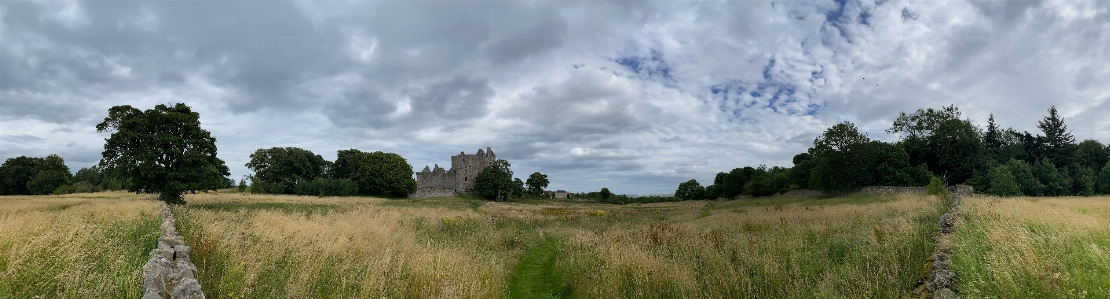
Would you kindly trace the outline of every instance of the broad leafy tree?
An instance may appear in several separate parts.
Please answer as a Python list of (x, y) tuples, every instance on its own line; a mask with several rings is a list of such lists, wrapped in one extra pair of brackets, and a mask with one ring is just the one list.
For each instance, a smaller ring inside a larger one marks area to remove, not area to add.
[(294, 194), (294, 186), (297, 181), (310, 181), (319, 177), (324, 177), (330, 163), (320, 156), (310, 151), (294, 147), (274, 147), (269, 149), (259, 149), (250, 155), (251, 160), (244, 165), (255, 172), (254, 177), (265, 183), (277, 185), (273, 193)]
[(1110, 155), (1106, 151), (1105, 146), (1096, 140), (1088, 139), (1078, 144), (1077, 151), (1078, 164), (1083, 167), (1087, 167), (1093, 170), (1099, 170), (1108, 162), (1110, 162)]
[(937, 110), (931, 109), (920, 109), (912, 114), (901, 113), (886, 132), (905, 134), (900, 143), (907, 153), (911, 165), (927, 164), (929, 169), (950, 183), (961, 183), (972, 177), (976, 170), (984, 166), (985, 157), (985, 147), (978, 129), (968, 119), (962, 119), (959, 110), (953, 105)]
[(49, 155), (36, 165), (35, 172), (26, 185), (30, 194), (42, 195), (50, 194), (60, 187), (72, 184), (72, 175), (64, 162), (64, 159), (57, 155)]
[(501, 201), (507, 201), (514, 192), (515, 187), (512, 176), (511, 166), (509, 162), (499, 159), (492, 164), (484, 168), (475, 178), (473, 193), (488, 200)]
[(535, 172), (529, 176), (526, 182), (527, 187), (529, 192), (535, 195), (538, 195), (542, 193), (544, 188), (548, 187), (550, 182), (547, 175), (539, 172)]
[(22, 156), (19, 157), (9, 158), (0, 166), (0, 195), (18, 195), (31, 194), (28, 190), (27, 185), (35, 173), (37, 166), (43, 162), (43, 158), (37, 158)]
[(675, 197), (684, 200), (695, 200), (702, 199), (706, 190), (694, 178), (688, 181), (680, 184), (679, 185), (675, 192)]
[(613, 195), (613, 193), (607, 188), (602, 188), (600, 191), (600, 196), (601, 200), (607, 202)]
[(353, 161), (356, 166), (350, 173), (349, 179), (358, 184), (359, 193), (366, 195), (383, 195), (397, 197), (404, 197), (416, 191), (417, 185), (413, 177), (412, 166), (399, 154), (376, 151), (368, 153), (362, 153)]
[(1045, 187), (1035, 175), (1030, 164), (1024, 161), (1015, 159), (1011, 159), (1005, 164), (1011, 172), (1021, 190), (1021, 193), (1026, 196), (1040, 196), (1044, 194)]
[(198, 114), (181, 102), (173, 106), (158, 105), (154, 108), (143, 111), (127, 105), (111, 107), (105, 120), (96, 126), (98, 132), (110, 132), (111, 136), (106, 141), (100, 166), (123, 178), (125, 190), (138, 193), (158, 193), (160, 199), (171, 204), (184, 204), (183, 193), (204, 190), (214, 190), (222, 186), (229, 171), (223, 160), (217, 158), (216, 139), (206, 130), (202, 129)]

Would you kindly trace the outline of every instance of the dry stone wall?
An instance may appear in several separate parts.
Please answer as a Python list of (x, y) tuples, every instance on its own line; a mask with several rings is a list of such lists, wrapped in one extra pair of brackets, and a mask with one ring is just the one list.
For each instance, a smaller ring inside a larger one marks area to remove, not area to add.
[(939, 235), (937, 239), (936, 251), (932, 257), (932, 263), (929, 276), (925, 286), (935, 299), (954, 299), (959, 297), (954, 288), (957, 275), (952, 268), (952, 250), (951, 245), (955, 227), (964, 216), (959, 210), (959, 208), (965, 195), (972, 193), (973, 189), (969, 186), (957, 186), (947, 188), (953, 195), (949, 212), (942, 214), (938, 221)]
[(142, 299), (163, 299), (168, 298), (179, 299), (202, 299), (206, 298), (196, 277), (197, 269), (189, 260), (190, 247), (185, 245), (183, 239), (176, 230), (176, 221), (172, 213), (167, 206), (163, 203), (161, 230), (161, 235), (158, 240), (158, 245), (150, 252), (150, 258), (142, 269), (144, 280), (142, 288)]

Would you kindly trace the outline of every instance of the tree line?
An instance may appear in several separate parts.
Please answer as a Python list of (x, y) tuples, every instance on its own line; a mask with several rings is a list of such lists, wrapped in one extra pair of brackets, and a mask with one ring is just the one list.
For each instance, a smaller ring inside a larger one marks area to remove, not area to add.
[[(403, 197), (417, 190), (416, 182), (412, 177), (412, 167), (404, 158), (397, 154), (378, 151), (372, 152), (363, 152), (356, 149), (338, 150), (336, 161), (328, 161), (310, 151), (294, 147), (274, 147), (269, 149), (259, 149), (250, 155), (251, 160), (245, 166), (255, 172), (247, 178), (251, 181), (250, 191), (256, 193), (312, 195), (319, 196), (339, 196), (372, 195), (396, 197)], [(240, 189), (246, 189), (245, 183), (240, 180)]]
[(871, 139), (850, 122), (839, 123), (827, 129), (815, 139), (811, 148), (793, 157), (793, 167), (744, 167), (718, 173), (710, 186), (703, 186), (694, 179), (679, 184), (674, 197), (685, 200), (698, 199), (733, 198), (740, 195), (767, 196), (798, 189), (816, 189), (832, 194), (854, 191), (866, 186), (924, 186), (932, 182), (945, 185), (968, 184), (977, 191), (1002, 196), (1053, 196), (1110, 194), (1110, 147), (1092, 139), (1077, 143), (1053, 105), (1037, 126), (1039, 133), (1019, 132), (1011, 128), (1002, 129), (996, 124), (992, 113), (985, 128), (976, 127), (968, 118), (963, 118), (958, 108), (952, 105), (938, 109), (921, 109), (909, 114), (902, 112), (886, 132), (901, 135), (900, 141), (889, 143)]

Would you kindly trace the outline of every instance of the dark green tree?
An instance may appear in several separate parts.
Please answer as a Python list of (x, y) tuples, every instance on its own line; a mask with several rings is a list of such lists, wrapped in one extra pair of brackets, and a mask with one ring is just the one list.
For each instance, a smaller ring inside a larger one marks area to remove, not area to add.
[(1098, 178), (1096, 185), (1097, 189), (1100, 194), (1110, 194), (1110, 162), (1109, 162), (1103, 166)]
[(815, 166), (817, 161), (814, 159), (812, 154), (807, 152), (798, 154), (793, 157), (794, 167), (791, 168), (790, 175), (791, 183), (800, 189), (808, 189), (810, 188), (809, 184), (812, 171)]
[(705, 192), (703, 198), (706, 199), (716, 199), (720, 197), (721, 197), (721, 189), (720, 185), (714, 184), (709, 186), (705, 187)]
[(912, 114), (901, 113), (887, 132), (905, 134), (900, 143), (909, 156), (911, 166), (926, 163), (929, 169), (950, 183), (961, 183), (972, 177), (976, 171), (986, 166), (987, 155), (978, 129), (968, 119), (960, 119), (962, 113), (953, 105), (938, 110), (930, 109), (920, 109)]
[(245, 179), (241, 179), (238, 184), (238, 188), (237, 189), (239, 193), (242, 193), (246, 191), (247, 187), (246, 182), (245, 184)]
[(1065, 179), (1058, 170), (1048, 158), (1044, 158), (1040, 162), (1033, 165), (1033, 173), (1041, 183), (1045, 186), (1044, 191), (1044, 195), (1049, 196), (1067, 196), (1070, 189), (1070, 184), (1066, 184)]
[(1103, 165), (1110, 161), (1110, 156), (1107, 152), (1104, 145), (1097, 140), (1089, 139), (1078, 144), (1077, 151), (1078, 165), (1080, 166), (1089, 168), (1096, 171), (1101, 169)]
[(1074, 145), (1075, 139), (1073, 135), (1069, 132), (1063, 118), (1058, 115), (1056, 108), (1053, 106), (1048, 110), (1049, 114), (1042, 119), (1037, 126), (1044, 134), (1042, 143), (1045, 150), (1047, 151), (1045, 157), (1049, 158), (1057, 167), (1068, 165), (1074, 157), (1075, 148), (1068, 145)]
[(319, 177), (324, 177), (329, 163), (320, 156), (310, 151), (294, 147), (275, 147), (268, 149), (259, 149), (250, 155), (250, 161), (244, 165), (255, 172), (254, 177), (268, 184), (275, 184), (281, 187), (275, 187), (275, 193), (288, 194), (294, 194), (294, 186), (297, 181), (310, 181)]
[(702, 199), (705, 192), (705, 188), (700, 185), (694, 178), (686, 182), (682, 183), (681, 182), (675, 192), (675, 197), (684, 200), (695, 200)]
[(1042, 196), (1044, 193), (1044, 186), (1033, 173), (1032, 166), (1024, 161), (1016, 159), (1011, 159), (1005, 164), (1012, 174), (1020, 188), (1023, 195), (1028, 196)]
[(484, 168), (475, 178), (473, 192), (477, 195), (488, 200), (501, 201), (507, 201), (513, 193), (515, 188), (512, 176), (511, 166), (509, 162), (499, 159), (492, 164)]
[(527, 188), (528, 186), (528, 191), (534, 195), (539, 195), (543, 193), (543, 189), (545, 189), (549, 184), (548, 176), (539, 172), (535, 172), (529, 176), (526, 182)]
[[(64, 162), (64, 159), (57, 155), (52, 154), (46, 157), (39, 163), (35, 166), (34, 174), (28, 182), (27, 187), (30, 194), (42, 195), (51, 194), (60, 187), (72, 185), (72, 175)], [(71, 192), (62, 192), (65, 193), (73, 193)]]
[(98, 165), (94, 165), (90, 167), (85, 167), (78, 170), (74, 176), (73, 179), (74, 182), (80, 182), (84, 181), (97, 186), (101, 185), (104, 177), (103, 173)]
[(991, 168), (989, 176), (990, 180), (990, 188), (988, 192), (990, 194), (998, 196), (1018, 196), (1022, 194), (1021, 189), (1011, 171), (1005, 164), (1000, 164)]
[(31, 194), (28, 190), (27, 185), (33, 176), (38, 165), (43, 162), (43, 158), (37, 158), (22, 156), (8, 159), (0, 166), (0, 195), (22, 195)]
[(124, 178), (125, 189), (138, 193), (158, 193), (161, 200), (171, 204), (185, 204), (182, 193), (203, 190), (214, 190), (223, 184), (224, 177), (230, 174), (228, 168), (218, 156), (214, 137), (200, 126), (199, 115), (184, 104), (179, 103), (172, 107), (161, 104), (152, 109), (144, 111), (126, 105), (109, 108), (109, 116), (96, 126), (98, 132), (113, 132), (105, 143), (100, 166)]
[(866, 135), (859, 132), (855, 125), (849, 122), (844, 122), (831, 127), (814, 140), (814, 146), (812, 150), (816, 164), (811, 172), (809, 186), (830, 193), (849, 191), (867, 184), (872, 174), (868, 173), (868, 165), (860, 165), (864, 158), (869, 158), (866, 152), (870, 149), (865, 145), (871, 141)]
[(601, 201), (606, 202), (610, 201), (609, 200), (612, 196), (613, 195), (608, 188), (602, 188), (599, 194)]
[(332, 173), (331, 173), (334, 178), (339, 178), (341, 179), (346, 178), (348, 179), (352, 177), (352, 174), (357, 167), (357, 165), (352, 164), (356, 158), (363, 154), (362, 152), (356, 149), (349, 149), (347, 150), (341, 150), (337, 151), (337, 158), (333, 165)]
[(1073, 185), (1071, 193), (1075, 195), (1084, 196), (1091, 196), (1095, 194), (1096, 188), (1097, 173), (1093, 169), (1082, 166), (1077, 168), (1076, 169), (1072, 177)]
[(751, 167), (744, 167), (742, 168), (736, 168), (730, 171), (727, 175), (722, 178), (721, 191), (721, 196), (730, 199), (735, 197), (743, 193), (743, 188), (751, 178), (755, 171), (755, 169)]
[(358, 184), (359, 193), (366, 195), (384, 195), (396, 197), (404, 197), (416, 191), (417, 186), (413, 175), (412, 166), (399, 154), (376, 151), (369, 153), (361, 153), (354, 162), (358, 164), (350, 174), (350, 179)]
[(522, 197), (524, 193), (525, 189), (525, 183), (519, 178), (514, 178), (513, 185), (513, 189), (512, 196), (518, 198)]

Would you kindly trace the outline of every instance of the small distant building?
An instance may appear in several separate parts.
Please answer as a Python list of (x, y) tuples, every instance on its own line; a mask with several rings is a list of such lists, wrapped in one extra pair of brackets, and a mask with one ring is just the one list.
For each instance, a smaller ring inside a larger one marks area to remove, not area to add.
[(568, 192), (564, 190), (558, 190), (554, 192), (554, 198), (559, 199), (564, 199), (568, 198)]

